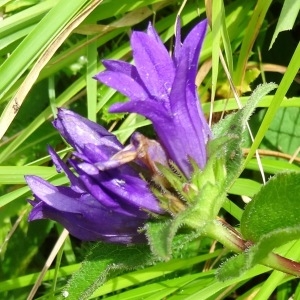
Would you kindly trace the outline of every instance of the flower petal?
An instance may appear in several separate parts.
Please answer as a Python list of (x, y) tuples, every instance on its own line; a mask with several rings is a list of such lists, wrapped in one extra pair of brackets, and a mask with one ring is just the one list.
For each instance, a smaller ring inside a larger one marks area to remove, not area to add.
[(130, 99), (132, 100), (122, 103), (116, 103), (111, 106), (109, 110), (109, 111), (113, 113), (128, 112), (133, 113), (137, 113), (144, 116), (153, 122), (167, 122), (170, 118), (169, 107), (168, 103), (159, 103), (156, 101), (151, 100), (153, 99), (148, 99), (144, 101), (142, 101), (139, 99)]
[[(109, 195), (115, 201), (123, 208), (134, 214), (141, 216), (138, 212), (139, 211), (143, 212), (147, 211), (159, 214), (162, 214), (163, 212), (159, 205), (158, 201), (153, 195), (149, 189), (147, 183), (138, 176), (120, 172), (119, 169), (113, 169), (102, 172), (100, 171), (98, 175), (93, 176), (93, 178), (101, 188), (105, 194)], [(79, 168), (82, 168), (82, 165), (78, 165)], [(86, 180), (84, 184), (87, 184)], [(91, 179), (90, 182), (91, 185)]]
[(203, 43), (206, 32), (207, 26), (207, 20), (205, 19), (196, 25), (189, 33), (185, 39), (180, 50), (180, 52), (178, 55), (177, 65), (179, 64), (182, 59), (184, 59), (184, 57), (188, 57), (188, 71), (189, 75), (188, 76), (194, 80), (192, 81), (195, 81), (197, 70), (199, 56)]
[(141, 32), (133, 32), (130, 40), (133, 52), (134, 61), (138, 72), (141, 78), (146, 85), (151, 95), (160, 101), (168, 101), (168, 96), (174, 79), (175, 69), (173, 62), (168, 52), (162, 42), (151, 35)]
[(126, 203), (124, 203), (123, 199), (119, 199), (113, 193), (108, 193), (102, 189), (98, 182), (95, 178), (85, 175), (81, 175), (81, 179), (92, 196), (100, 202), (104, 206), (108, 209), (116, 212), (126, 216), (136, 217), (144, 219), (148, 219), (148, 214), (144, 211), (142, 211), (139, 207), (135, 206), (131, 206)]
[(61, 193), (59, 188), (53, 186), (42, 179), (35, 176), (27, 176), (26, 179), (37, 200), (29, 202), (34, 206), (29, 216), (29, 221), (45, 218), (55, 220), (61, 224), (74, 236), (82, 240), (103, 240), (113, 242), (126, 243), (130, 243), (138, 239), (145, 239), (138, 234), (137, 229), (143, 225), (144, 220), (119, 213), (114, 210), (107, 210), (104, 206), (100, 205), (98, 201), (90, 195), (86, 194), (74, 198), (74, 193), (71, 198), (67, 196), (65, 192)]
[(142, 85), (137, 81), (133, 78), (128, 75), (121, 72), (110, 71), (108, 70), (102, 72), (95, 76), (96, 79), (109, 86), (117, 90), (126, 96), (130, 98), (136, 99), (140, 99), (142, 101), (149, 98), (150, 96), (143, 84)]
[(175, 41), (173, 54), (173, 58), (175, 65), (176, 66), (177, 66), (179, 62), (179, 58), (182, 46), (181, 41), (181, 22), (180, 17), (177, 17), (176, 22), (176, 30)]
[(48, 151), (54, 164), (55, 164), (58, 173), (59, 172), (64, 171), (64, 172), (68, 178), (71, 184), (71, 188), (75, 191), (79, 193), (81, 193), (85, 192), (83, 189), (82, 185), (79, 180), (72, 172), (67, 166), (60, 158), (54, 150), (53, 148), (49, 147), (48, 146)]
[(189, 62), (188, 57), (183, 57), (177, 69), (176, 75), (170, 98), (171, 106), (173, 115), (172, 122), (169, 124), (163, 123), (155, 124), (155, 129), (170, 158), (177, 164), (186, 175), (190, 174), (191, 168), (189, 161), (189, 157), (191, 157), (199, 164), (200, 168), (203, 168), (206, 162), (206, 144), (210, 131), (206, 121), (202, 112), (198, 107), (199, 101), (196, 95), (194, 82), (189, 79)]
[(54, 120), (53, 124), (54, 126), (68, 142), (71, 145), (77, 150), (81, 153), (86, 143), (87, 144), (93, 144), (103, 146), (103, 149), (110, 149), (109, 152), (117, 151), (121, 149), (122, 145), (113, 134), (109, 133), (105, 128), (71, 111), (64, 109), (60, 108), (58, 112), (57, 119)]
[[(136, 82), (147, 90), (148, 89), (144, 86), (144, 82), (141, 79), (137, 70), (135, 66), (127, 62), (116, 60), (102, 60), (103, 65), (105, 66), (108, 71), (117, 72), (117, 73), (121, 73), (130, 77), (134, 79)], [(98, 79), (97, 76), (99, 75), (96, 75), (95, 78)]]

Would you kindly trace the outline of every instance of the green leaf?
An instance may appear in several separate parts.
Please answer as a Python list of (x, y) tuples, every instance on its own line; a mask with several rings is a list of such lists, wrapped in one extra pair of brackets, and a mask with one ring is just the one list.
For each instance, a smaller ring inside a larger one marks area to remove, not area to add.
[[(262, 144), (264, 148), (290, 154), (293, 155), (299, 146), (300, 142), (300, 133), (297, 129), (300, 125), (300, 108), (292, 107), (287, 107), (285, 108), (279, 108), (268, 130), (265, 135)], [(258, 115), (258, 120), (255, 120), (260, 124), (266, 112), (265, 110), (261, 110)]]
[[(153, 287), (149, 282), (150, 280), (155, 281), (154, 285), (162, 285), (159, 280), (163, 280), (164, 278), (173, 276), (169, 274), (175, 272), (174, 276), (178, 277), (178, 271), (186, 270), (192, 267), (197, 264), (204, 262), (207, 260), (215, 258), (221, 254), (222, 250), (220, 249), (211, 253), (205, 254), (198, 256), (191, 256), (188, 258), (184, 258), (184, 255), (180, 255), (179, 258), (173, 259), (167, 262), (158, 263), (153, 266), (148, 267), (131, 272), (127, 272), (124, 274), (117, 277), (113, 278), (108, 281), (102, 286), (93, 294), (92, 298), (106, 295), (110, 293), (114, 292), (114, 294), (119, 296), (119, 299), (126, 299), (125, 294), (116, 293), (116, 292), (127, 289), (129, 294), (133, 293), (136, 298), (134, 299), (142, 299), (142, 296), (138, 297), (138, 293), (135, 292), (140, 288), (142, 288), (144, 292), (143, 286), (147, 289), (148, 286), (152, 292), (154, 292)], [(213, 276), (213, 271), (211, 272), (201, 272), (198, 274), (202, 277), (209, 276), (211, 280)], [(140, 286), (136, 289), (131, 289), (135, 286)]]
[[(201, 216), (196, 211), (191, 208), (189, 208), (179, 214), (171, 220), (163, 222), (148, 223), (145, 227), (147, 238), (152, 252), (156, 257), (156, 259), (161, 260), (167, 261), (175, 257), (183, 257), (184, 250), (183, 249), (188, 246), (191, 241), (193, 241), (203, 234), (203, 230), (205, 225), (207, 225), (207, 222), (201, 220)], [(192, 225), (186, 231), (185, 225)], [(183, 230), (178, 233), (179, 228)], [(189, 249), (188, 252), (192, 252)]]
[(275, 232), (281, 229), (286, 230), (289, 228), (294, 228), (300, 225), (300, 208), (299, 204), (300, 184), (300, 173), (291, 172), (289, 173), (280, 173), (273, 177), (260, 191), (247, 206), (241, 220), (241, 231), (245, 239), (255, 242), (260, 241), (262, 237), (269, 234), (274, 231)]
[(285, 244), (292, 240), (296, 239), (300, 237), (300, 208), (299, 204), (300, 182), (300, 173), (281, 173), (273, 177), (260, 191), (247, 206), (241, 220), (241, 232), (244, 238), (250, 241), (250, 247), (244, 252), (236, 256), (231, 258), (220, 267), (217, 277), (221, 280), (226, 280), (240, 276), (246, 271), (266, 258), (273, 249)]
[[(259, 101), (271, 91), (275, 89), (278, 86), (274, 83), (268, 83), (266, 84), (261, 84), (254, 90), (249, 99), (243, 108), (236, 113), (230, 115), (213, 126), (213, 132), (215, 137), (225, 136), (229, 133), (239, 134), (245, 127), (248, 120), (255, 109)], [(234, 123), (234, 121), (239, 121), (239, 123)], [(237, 124), (240, 125), (242, 126), (237, 126)]]
[(279, 17), (279, 19), (276, 26), (275, 31), (272, 38), (269, 49), (271, 49), (273, 44), (275, 41), (279, 33), (286, 30), (290, 30), (292, 29), (300, 10), (300, 3), (299, 1), (291, 0), (285, 0), (283, 4), (283, 7)]
[(230, 258), (219, 267), (216, 274), (217, 279), (221, 281), (224, 281), (239, 277), (240, 276), (247, 270), (249, 269), (247, 265), (246, 253), (245, 252), (238, 255), (234, 256)]
[[(63, 295), (68, 295), (68, 300), (76, 299), (88, 299), (97, 288), (103, 284), (106, 280), (119, 274), (127, 270), (134, 270), (143, 266), (152, 264), (152, 256), (149, 247), (146, 245), (134, 245), (130, 246), (104, 243), (98, 243), (92, 245), (90, 251), (78, 272), (74, 274), (63, 291)], [(62, 296), (61, 299), (65, 299)]]

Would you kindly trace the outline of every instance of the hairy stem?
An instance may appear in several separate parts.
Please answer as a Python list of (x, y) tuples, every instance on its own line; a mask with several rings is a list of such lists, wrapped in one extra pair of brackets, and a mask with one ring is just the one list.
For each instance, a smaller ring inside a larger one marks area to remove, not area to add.
[[(243, 239), (238, 231), (237, 231), (223, 220), (219, 219), (208, 223), (205, 229), (205, 235), (218, 241), (222, 244), (227, 248), (237, 253), (240, 253), (251, 247), (252, 243)], [(276, 270), (298, 277), (300, 277), (300, 263), (296, 262), (292, 260), (271, 252), (261, 262), (261, 264)]]

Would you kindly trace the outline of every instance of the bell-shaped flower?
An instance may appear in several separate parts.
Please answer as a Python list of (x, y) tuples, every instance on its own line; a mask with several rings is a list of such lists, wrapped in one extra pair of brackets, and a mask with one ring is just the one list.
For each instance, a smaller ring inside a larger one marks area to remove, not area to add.
[(201, 109), (195, 83), (199, 55), (207, 28), (207, 21), (205, 20), (195, 26), (187, 36), (182, 45), (180, 39), (180, 25), (178, 21), (174, 52), (171, 57), (154, 28), (150, 24), (146, 33), (133, 31), (130, 39), (133, 52), (134, 65), (118, 60), (103, 60), (106, 70), (94, 76), (97, 80), (115, 89), (127, 96), (131, 100), (124, 103), (119, 103), (112, 105), (110, 112), (130, 112), (140, 114), (151, 120), (160, 142), (169, 157), (182, 171), (186, 176), (190, 176), (192, 169), (190, 162), (191, 157), (198, 164), (200, 168), (204, 168), (207, 159), (206, 144), (211, 135), (209, 127)]
[[(76, 174), (60, 159), (53, 149), (49, 148), (49, 152), (58, 172), (64, 171), (70, 182), (70, 187), (62, 186), (54, 186), (43, 179), (36, 176), (26, 176), (26, 180), (35, 197), (34, 201), (28, 201), (34, 206), (29, 216), (29, 221), (46, 218), (54, 220), (62, 224), (74, 236), (82, 240), (98, 240), (128, 244), (129, 243), (145, 242), (145, 237), (137, 231), (142, 227), (151, 214), (161, 214), (162, 210), (159, 205), (158, 201), (150, 191), (147, 184), (131, 166), (122, 162), (122, 158), (110, 159), (125, 149), (115, 136), (99, 125), (68, 110), (59, 109), (57, 119), (53, 122), (56, 128), (65, 139), (74, 148), (73, 157), (68, 161), (77, 174)], [(156, 160), (156, 152), (152, 154), (151, 159)], [(109, 166), (110, 161), (116, 161), (115, 165)]]

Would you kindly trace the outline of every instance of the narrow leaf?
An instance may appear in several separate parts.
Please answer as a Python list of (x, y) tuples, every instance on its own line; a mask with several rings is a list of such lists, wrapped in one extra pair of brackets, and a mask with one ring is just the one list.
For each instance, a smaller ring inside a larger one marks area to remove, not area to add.
[[(78, 272), (74, 274), (63, 291), (63, 295), (67, 295), (68, 300), (77, 299), (88, 299), (96, 289), (104, 283), (108, 279), (128, 270), (134, 270), (143, 266), (151, 264), (151, 255), (149, 247), (146, 245), (134, 245), (130, 246), (102, 243), (98, 242), (91, 247), (90, 251)], [(61, 299), (65, 299), (62, 296)]]
[(283, 4), (283, 7), (273, 35), (270, 45), (269, 49), (272, 48), (273, 44), (275, 41), (279, 33), (283, 31), (290, 30), (291, 30), (294, 24), (299, 13), (300, 7), (300, 1), (289, 0), (285, 0)]

